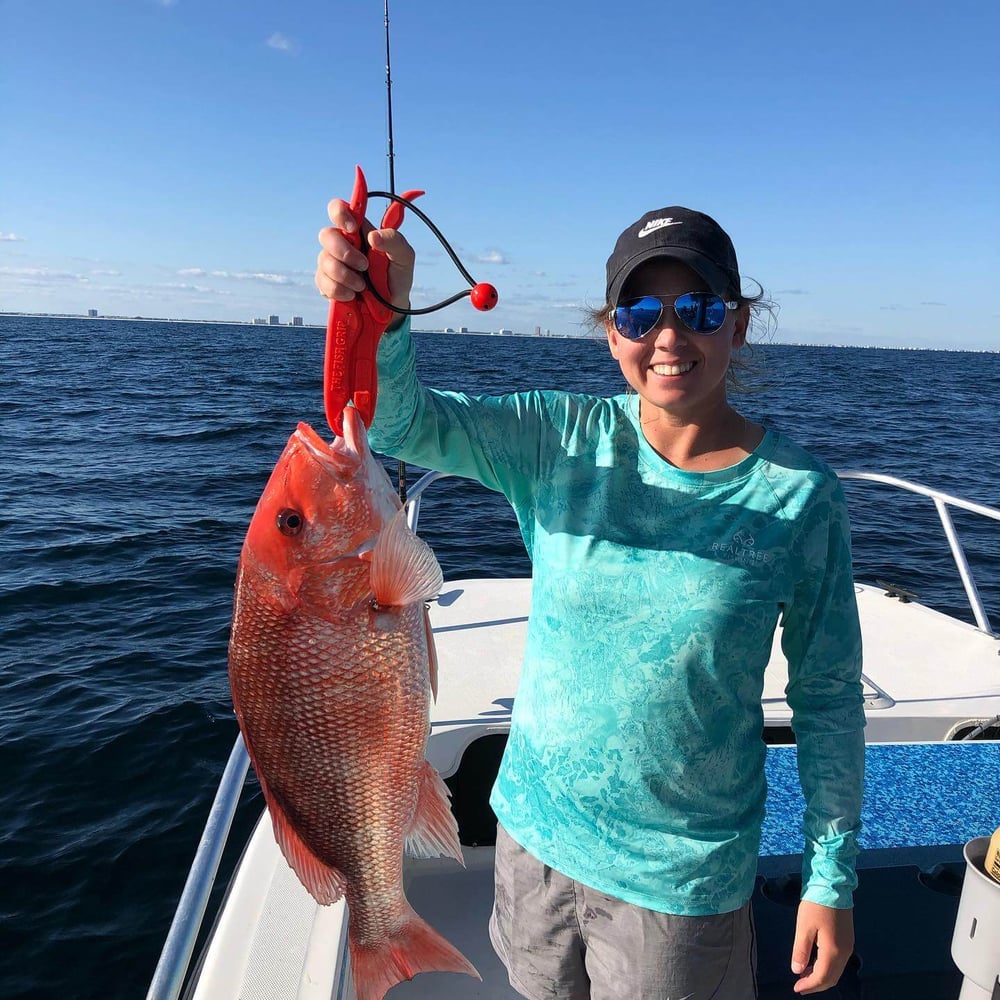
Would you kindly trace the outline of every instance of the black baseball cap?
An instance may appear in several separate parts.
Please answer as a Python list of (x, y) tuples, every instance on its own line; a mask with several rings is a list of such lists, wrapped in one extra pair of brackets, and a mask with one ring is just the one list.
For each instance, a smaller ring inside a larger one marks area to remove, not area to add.
[(616, 306), (623, 286), (632, 272), (646, 261), (660, 257), (674, 258), (691, 267), (707, 282), (711, 291), (728, 298), (739, 298), (741, 287), (736, 253), (731, 239), (716, 221), (703, 213), (677, 206), (672, 206), (648, 212), (622, 232), (607, 263), (607, 303)]

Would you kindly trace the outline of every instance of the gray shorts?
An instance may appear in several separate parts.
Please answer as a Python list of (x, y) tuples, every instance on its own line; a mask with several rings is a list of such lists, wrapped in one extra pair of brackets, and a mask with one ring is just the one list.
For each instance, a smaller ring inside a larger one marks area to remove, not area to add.
[(680, 916), (653, 911), (619, 900), (564, 876), (536, 859), (498, 826), (495, 875), (497, 891), (489, 928), (492, 945), (507, 969), (511, 987), (529, 1000), (724, 1000), (753, 1000), (757, 997), (755, 937), (749, 903), (740, 910), (712, 916)]

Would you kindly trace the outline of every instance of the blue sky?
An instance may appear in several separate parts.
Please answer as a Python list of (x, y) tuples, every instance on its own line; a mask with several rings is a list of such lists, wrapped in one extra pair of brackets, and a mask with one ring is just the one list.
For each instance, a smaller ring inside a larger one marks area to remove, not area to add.
[[(417, 325), (580, 333), (582, 310), (603, 300), (605, 260), (620, 230), (649, 209), (680, 203), (710, 213), (731, 233), (745, 275), (759, 281), (780, 306), (776, 339), (788, 342), (1000, 349), (1000, 310), (996, 298), (1000, 237), (1000, 6), (982, 0), (795, 2), (620, 2), (396, 0), (391, 11), (396, 187), (427, 189), (422, 205), (455, 245), (476, 277), (498, 286), (501, 304), (485, 317), (463, 303)], [(384, 32), (382, 0), (89, 0), (0, 0), (0, 158), (0, 309), (244, 320), (273, 313), (323, 323), (327, 307), (312, 285), (316, 240), (329, 197), (348, 196), (357, 162), (375, 189), (387, 187)], [(462, 288), (462, 280), (419, 222), (411, 217), (404, 227), (418, 251), (415, 304), (434, 302)]]

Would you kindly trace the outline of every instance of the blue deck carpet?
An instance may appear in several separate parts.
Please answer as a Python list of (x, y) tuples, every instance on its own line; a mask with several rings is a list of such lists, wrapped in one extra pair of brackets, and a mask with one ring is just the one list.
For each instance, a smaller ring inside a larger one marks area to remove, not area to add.
[[(1000, 742), (871, 745), (866, 748), (866, 778), (858, 888), (854, 897), (855, 953), (838, 988), (813, 996), (830, 1000), (956, 1000), (963, 979), (951, 960), (950, 947), (965, 868), (961, 849), (968, 840), (991, 833), (1000, 823)], [(799, 788), (795, 747), (768, 748), (767, 771), (769, 790), (757, 886), (752, 902), (758, 931), (758, 967), (761, 1000), (784, 1000), (795, 996), (788, 966), (801, 884), (799, 874), (804, 802)]]
[[(1000, 824), (1000, 742), (970, 742), (869, 745), (866, 749), (866, 774), (859, 868), (873, 861), (879, 865), (891, 863), (889, 852), (900, 851), (905, 864), (935, 848), (934, 861), (962, 860), (962, 846), (972, 838), (991, 834)], [(804, 802), (799, 785), (795, 746), (769, 747), (766, 766), (769, 791), (761, 846), (762, 868), (769, 868), (768, 860), (801, 853)]]

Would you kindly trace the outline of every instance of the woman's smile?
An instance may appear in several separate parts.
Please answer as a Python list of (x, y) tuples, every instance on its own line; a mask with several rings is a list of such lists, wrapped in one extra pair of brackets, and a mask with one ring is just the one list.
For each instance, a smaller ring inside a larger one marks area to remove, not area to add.
[(659, 362), (655, 363), (651, 366), (651, 370), (657, 375), (662, 376), (677, 377), (685, 375), (695, 367), (696, 362), (691, 361), (673, 363), (665, 362)]

